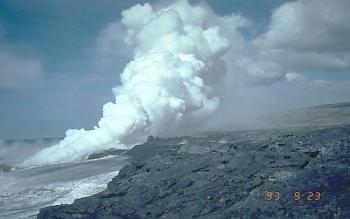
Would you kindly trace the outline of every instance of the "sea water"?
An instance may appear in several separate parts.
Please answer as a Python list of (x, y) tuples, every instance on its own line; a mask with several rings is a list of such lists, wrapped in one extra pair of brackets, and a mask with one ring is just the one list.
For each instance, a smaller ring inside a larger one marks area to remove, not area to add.
[[(0, 173), (0, 218), (12, 219), (29, 218), (35, 218), (40, 208), (52, 205), (65, 204), (70, 204), (76, 199), (92, 195), (104, 190), (111, 179), (117, 175), (119, 170), (128, 163), (128, 158), (120, 156), (116, 156), (106, 158), (70, 163), (57, 164), (23, 168), (14, 168), (10, 171)], [(20, 141), (0, 145), (0, 165), (7, 166), (14, 166), (26, 157), (35, 152), (39, 149), (50, 145), (53, 141), (45, 141), (45, 143), (33, 141), (30, 145), (27, 141), (23, 141), (22, 147)]]

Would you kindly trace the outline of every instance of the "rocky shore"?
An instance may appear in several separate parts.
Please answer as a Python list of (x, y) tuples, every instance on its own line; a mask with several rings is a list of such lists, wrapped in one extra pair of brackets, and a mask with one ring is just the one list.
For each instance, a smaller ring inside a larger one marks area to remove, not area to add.
[(76, 200), (73, 204), (48, 207), (41, 209), (38, 218), (160, 218), (315, 218), (350, 218), (350, 124), (332, 127), (273, 130), (263, 130), (217, 133), (196, 137), (160, 138), (150, 137), (146, 143), (122, 153), (132, 158), (132, 163), (123, 168), (109, 184), (106, 190), (93, 196)]

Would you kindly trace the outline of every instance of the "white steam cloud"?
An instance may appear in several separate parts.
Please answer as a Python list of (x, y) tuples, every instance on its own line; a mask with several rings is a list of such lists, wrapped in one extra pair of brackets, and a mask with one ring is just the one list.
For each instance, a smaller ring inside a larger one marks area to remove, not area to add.
[(88, 155), (96, 151), (111, 148), (129, 148), (136, 144), (145, 140), (147, 135), (167, 135), (173, 131), (181, 129), (194, 127), (208, 120), (219, 106), (219, 98), (213, 95), (210, 80), (204, 80), (209, 74), (218, 73), (211, 71), (221, 57), (229, 49), (229, 41), (222, 36), (218, 26), (208, 24), (207, 20), (210, 12), (203, 6), (192, 6), (186, 1), (180, 1), (156, 12), (149, 3), (142, 5), (138, 4), (129, 9), (122, 12), (122, 24), (127, 28), (127, 36), (125, 41), (134, 47), (133, 61), (127, 64), (121, 75), (121, 85), (113, 89), (115, 96), (115, 102), (106, 103), (103, 108), (103, 116), (96, 127), (92, 130), (68, 130), (65, 137), (61, 142), (41, 151), (25, 161), (23, 165), (38, 165), (42, 164), (75, 161), (83, 159)]
[(98, 69), (103, 72), (118, 68), (127, 57), (133, 60), (127, 64), (121, 75), (121, 85), (113, 89), (116, 102), (104, 104), (103, 116), (94, 130), (68, 130), (64, 139), (60, 142), (39, 152), (25, 161), (23, 165), (33, 165), (81, 160), (93, 152), (111, 148), (129, 148), (138, 143), (143, 142), (148, 135), (164, 136), (190, 134), (194, 132), (224, 130), (240, 127), (256, 128), (258, 116), (291, 108), (349, 100), (350, 80), (325, 80), (314, 74), (319, 71), (349, 71), (350, 51), (346, 43), (350, 35), (349, 21), (350, 17), (346, 10), (349, 6), (349, 0), (339, 0), (335, 5), (332, 1), (300, 0), (284, 3), (272, 11), (271, 20), (265, 33), (259, 33), (251, 40), (243, 34), (241, 29), (255, 30), (254, 21), (239, 14), (218, 16), (204, 3), (193, 6), (186, 0), (181, 0), (158, 11), (149, 4), (137, 5), (122, 12), (122, 19), (111, 23), (108, 27), (101, 31), (97, 40), (96, 57), (100, 62)]

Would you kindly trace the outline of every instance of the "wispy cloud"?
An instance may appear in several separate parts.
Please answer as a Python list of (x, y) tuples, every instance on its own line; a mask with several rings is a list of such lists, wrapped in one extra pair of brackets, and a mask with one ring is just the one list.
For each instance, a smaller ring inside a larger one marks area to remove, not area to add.
[(0, 20), (0, 37), (1, 37), (6, 34), (6, 31), (5, 31), (3, 22)]
[(40, 60), (33, 58), (24, 58), (14, 55), (7, 51), (0, 51), (0, 67), (1, 65), (0, 74), (0, 87), (7, 88), (17, 88), (30, 86), (38, 83), (41, 79), (44, 73), (42, 64)]
[(42, 61), (38, 58), (34, 57), (30, 57), (19, 55), (12, 50), (16, 50), (21, 51), (21, 48), (16, 47), (16, 45), (9, 45), (3, 40), (7, 32), (4, 30), (2, 22), (0, 21), (0, 76), (0, 88), (9, 88), (13, 89), (26, 87), (34, 85), (38, 83), (42, 78), (44, 74), (43, 66)]
[(123, 41), (126, 36), (126, 29), (122, 25), (119, 20), (116, 21), (112, 22), (99, 32), (96, 42), (95, 59), (95, 64), (96, 68), (99, 73), (111, 73), (116, 74), (121, 72), (123, 67), (132, 56), (132, 47), (128, 45)]

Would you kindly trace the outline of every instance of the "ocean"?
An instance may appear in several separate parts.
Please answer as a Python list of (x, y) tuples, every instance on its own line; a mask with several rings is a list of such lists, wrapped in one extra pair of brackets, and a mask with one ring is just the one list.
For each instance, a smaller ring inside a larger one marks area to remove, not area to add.
[(128, 157), (116, 156), (92, 160), (77, 162), (58, 164), (45, 165), (23, 168), (17, 167), (24, 160), (36, 152), (57, 142), (60, 139), (36, 139), (34, 140), (20, 140), (2, 141), (0, 145), (0, 218), (13, 219), (35, 218), (40, 208), (52, 205), (66, 204), (70, 204), (76, 199), (92, 195), (104, 190), (111, 179), (117, 175), (119, 170), (128, 163)]

